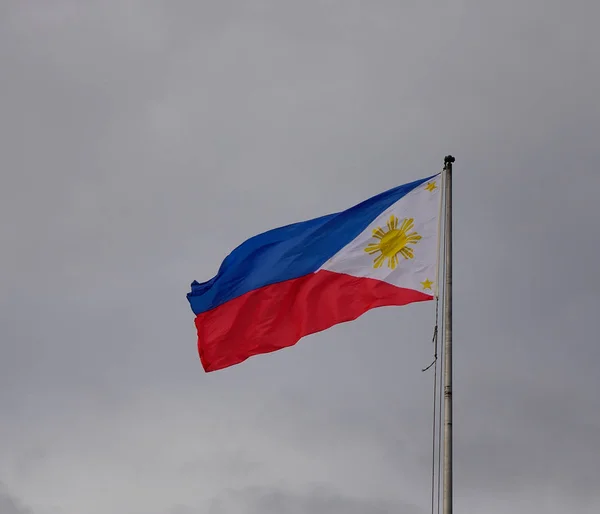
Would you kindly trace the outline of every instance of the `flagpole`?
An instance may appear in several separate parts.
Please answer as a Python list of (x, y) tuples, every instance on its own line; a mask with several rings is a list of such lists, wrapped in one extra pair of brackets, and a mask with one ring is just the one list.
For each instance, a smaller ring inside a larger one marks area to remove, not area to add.
[(444, 324), (444, 425), (443, 464), (443, 514), (452, 514), (453, 502), (452, 422), (452, 166), (455, 161), (454, 156), (448, 155), (444, 160), (445, 208), (445, 218), (444, 245), (445, 249), (444, 262), (445, 275), (444, 294), (444, 316), (443, 320)]

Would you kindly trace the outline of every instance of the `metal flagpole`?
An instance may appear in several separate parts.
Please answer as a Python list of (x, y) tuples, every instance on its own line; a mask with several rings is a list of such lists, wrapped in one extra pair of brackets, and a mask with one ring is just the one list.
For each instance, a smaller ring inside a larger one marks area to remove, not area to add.
[(444, 265), (445, 273), (444, 296), (444, 429), (443, 460), (443, 514), (452, 514), (453, 500), (453, 485), (452, 474), (453, 470), (452, 459), (452, 166), (455, 161), (453, 156), (449, 155), (444, 158), (445, 207), (445, 245)]

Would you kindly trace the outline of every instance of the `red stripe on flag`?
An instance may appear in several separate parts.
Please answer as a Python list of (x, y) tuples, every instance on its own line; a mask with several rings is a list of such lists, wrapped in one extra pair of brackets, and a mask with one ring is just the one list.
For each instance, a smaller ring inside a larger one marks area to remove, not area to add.
[(431, 300), (432, 296), (410, 289), (400, 288), (375, 279), (359, 277), (322, 270), (299, 278), (282, 282), (251, 291), (212, 310), (199, 314), (195, 321), (198, 334), (198, 350), (203, 367), (207, 372), (219, 370), (242, 362), (252, 356), (271, 352), (294, 345), (303, 337), (329, 328), (333, 325), (353, 320), (374, 308), (393, 305), (399, 306), (415, 302)]

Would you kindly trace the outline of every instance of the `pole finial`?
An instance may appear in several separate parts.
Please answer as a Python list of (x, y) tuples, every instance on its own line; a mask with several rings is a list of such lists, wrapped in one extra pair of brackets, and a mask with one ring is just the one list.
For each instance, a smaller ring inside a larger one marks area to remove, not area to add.
[(447, 155), (444, 159), (444, 164), (446, 165), (450, 165), (450, 166), (455, 162), (455, 158), (451, 155)]

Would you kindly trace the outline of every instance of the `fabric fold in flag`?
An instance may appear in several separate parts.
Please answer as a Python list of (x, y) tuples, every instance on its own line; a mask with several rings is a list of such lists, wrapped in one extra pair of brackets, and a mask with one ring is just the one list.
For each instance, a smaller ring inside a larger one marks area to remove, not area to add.
[(302, 338), (341, 323), (354, 320), (369, 310), (384, 306), (397, 306), (434, 299), (437, 270), (441, 175), (437, 174), (384, 192), (344, 211), (274, 229), (250, 238), (235, 249), (225, 258), (216, 276), (204, 283), (193, 282), (187, 297), (196, 318), (199, 357), (206, 372), (216, 371), (242, 362), (252, 356), (271, 352), (294, 345)]

